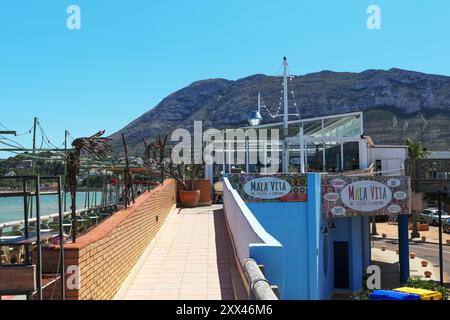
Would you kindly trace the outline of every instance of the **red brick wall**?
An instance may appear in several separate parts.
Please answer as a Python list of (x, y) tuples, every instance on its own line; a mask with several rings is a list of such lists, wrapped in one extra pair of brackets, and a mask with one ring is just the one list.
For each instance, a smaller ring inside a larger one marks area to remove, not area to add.
[[(105, 300), (112, 299), (120, 288), (124, 281), (162, 225), (176, 204), (176, 183), (172, 180), (166, 180), (163, 185), (149, 192), (144, 193), (137, 199), (135, 204), (124, 210), (119, 211), (88, 233), (78, 238), (76, 243), (65, 245), (65, 265), (78, 265), (80, 269), (80, 290), (66, 290), (66, 298), (78, 300), (100, 299)], [(46, 262), (44, 269), (56, 270), (57, 258), (59, 252), (56, 246), (45, 251), (43, 261)], [(44, 293), (44, 297), (49, 298), (54, 286), (50, 286)], [(53, 299), (57, 298), (58, 286), (53, 293)]]

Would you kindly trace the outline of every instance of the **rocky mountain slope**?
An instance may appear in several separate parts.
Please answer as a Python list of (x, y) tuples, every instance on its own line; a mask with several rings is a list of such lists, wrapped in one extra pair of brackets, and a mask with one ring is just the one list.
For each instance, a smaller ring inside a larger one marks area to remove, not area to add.
[[(450, 150), (450, 77), (396, 69), (387, 70), (369, 70), (359, 73), (325, 71), (294, 77), (290, 82), (290, 90), (294, 91), (296, 102), (303, 118), (344, 113), (354, 111), (364, 111), (365, 134), (370, 135), (376, 144), (402, 144), (406, 137), (422, 140), (431, 150)], [(247, 114), (257, 106), (257, 92), (261, 90), (263, 99), (271, 113), (276, 113), (282, 94), (282, 78), (258, 74), (235, 81), (220, 79), (213, 79), (198, 81), (170, 95), (153, 108), (118, 132), (111, 136), (115, 149), (121, 150), (120, 134), (124, 131), (131, 153), (140, 154), (143, 149), (143, 138), (150, 139), (163, 132), (170, 132), (176, 128), (192, 128), (194, 120), (202, 120), (205, 128), (231, 128), (246, 125)], [(264, 123), (275, 121), (264, 110), (262, 114)], [(292, 103), (290, 112), (296, 112)], [(292, 92), (289, 99), (293, 100)]]

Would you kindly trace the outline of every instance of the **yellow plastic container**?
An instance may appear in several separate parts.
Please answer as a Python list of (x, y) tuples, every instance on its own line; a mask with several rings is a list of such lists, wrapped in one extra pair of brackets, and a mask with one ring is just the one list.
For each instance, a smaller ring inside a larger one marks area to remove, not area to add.
[(415, 294), (420, 296), (422, 301), (423, 300), (442, 300), (442, 295), (440, 292), (427, 290), (423, 289), (407, 287), (400, 287), (402, 288), (397, 288), (392, 290), (405, 293)]

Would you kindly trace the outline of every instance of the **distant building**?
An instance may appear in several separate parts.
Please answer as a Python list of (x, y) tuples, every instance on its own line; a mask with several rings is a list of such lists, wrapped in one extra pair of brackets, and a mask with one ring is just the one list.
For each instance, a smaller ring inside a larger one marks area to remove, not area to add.
[(450, 159), (450, 151), (430, 151), (428, 157), (430, 159)]
[(374, 172), (379, 172), (383, 175), (398, 175), (402, 174), (404, 167), (405, 160), (408, 159), (408, 147), (405, 145), (375, 145), (370, 137), (365, 137), (367, 141), (368, 150), (368, 159), (370, 164), (373, 165)]
[(136, 157), (132, 163), (133, 164), (138, 166), (142, 166), (144, 163), (142, 158), (138, 157)]
[(4, 175), (7, 177), (12, 177), (16, 176), (16, 173), (15, 172), (11, 170), (12, 171), (10, 171)]
[(32, 168), (32, 164), (33, 164), (32, 160), (22, 160), (16, 165), (16, 169), (25, 169)]

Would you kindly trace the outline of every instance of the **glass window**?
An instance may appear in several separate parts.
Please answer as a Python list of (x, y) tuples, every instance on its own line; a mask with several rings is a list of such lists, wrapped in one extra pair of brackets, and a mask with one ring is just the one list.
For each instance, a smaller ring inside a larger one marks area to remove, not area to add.
[(307, 145), (307, 165), (308, 171), (322, 171), (323, 169), (323, 145), (321, 144), (309, 143)]
[(325, 143), (325, 162), (326, 168), (328, 172), (337, 172), (342, 171), (341, 160), (341, 144), (336, 142)]
[(359, 169), (359, 143), (357, 142), (346, 142), (348, 143), (344, 143), (343, 148), (343, 157), (344, 163), (343, 165), (344, 171), (357, 170)]

